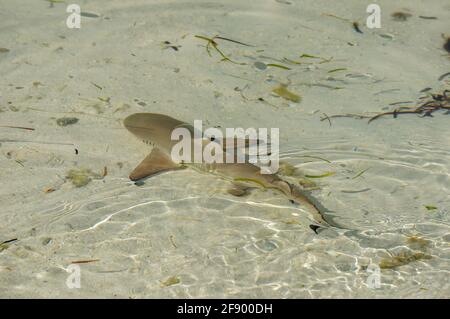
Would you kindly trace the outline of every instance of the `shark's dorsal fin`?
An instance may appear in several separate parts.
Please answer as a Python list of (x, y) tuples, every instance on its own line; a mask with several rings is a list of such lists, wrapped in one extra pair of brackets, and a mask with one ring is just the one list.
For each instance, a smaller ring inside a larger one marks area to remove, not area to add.
[(163, 152), (157, 148), (154, 148), (150, 154), (132, 171), (129, 177), (133, 181), (156, 174), (160, 172), (168, 170), (181, 168), (181, 166), (173, 162), (170, 157)]

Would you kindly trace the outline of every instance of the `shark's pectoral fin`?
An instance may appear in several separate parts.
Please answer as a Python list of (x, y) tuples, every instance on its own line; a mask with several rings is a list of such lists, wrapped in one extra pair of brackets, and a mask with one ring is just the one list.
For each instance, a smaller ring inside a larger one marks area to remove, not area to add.
[(236, 183), (232, 183), (234, 184), (229, 188), (227, 190), (228, 193), (234, 196), (240, 197), (243, 196), (247, 195), (249, 192), (250, 187), (240, 184)]
[(174, 163), (169, 156), (157, 148), (154, 148), (150, 154), (132, 171), (129, 177), (132, 181), (138, 180), (158, 173), (164, 171), (182, 168), (179, 164)]

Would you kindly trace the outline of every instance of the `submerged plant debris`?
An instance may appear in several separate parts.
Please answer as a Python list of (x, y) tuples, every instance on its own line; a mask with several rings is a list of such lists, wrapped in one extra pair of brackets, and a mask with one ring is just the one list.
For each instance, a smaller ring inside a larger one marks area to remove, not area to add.
[(295, 103), (299, 103), (301, 100), (301, 96), (298, 95), (290, 91), (285, 87), (287, 86), (280, 85), (272, 90), (272, 92), (281, 97), (287, 100), (291, 101)]
[(345, 71), (348, 69), (344, 68), (335, 68), (337, 69), (333, 69), (327, 72), (328, 73), (332, 73), (340, 71)]
[(49, 2), (49, 8), (53, 8), (54, 6), (54, 4), (63, 3), (64, 3), (64, 0), (47, 0), (45, 1)]
[(323, 174), (317, 175), (305, 175), (305, 177), (310, 178), (322, 178), (332, 176), (336, 174), (336, 172), (332, 171), (330, 171)]
[[(331, 62), (333, 59), (333, 57), (327, 58), (322, 57), (310, 54), (309, 54), (303, 53), (305, 54), (301, 54), (300, 57), (302, 59), (316, 59), (320, 60), (319, 64), (325, 63), (327, 62)], [(294, 62), (296, 64), (301, 64), (305, 62), (301, 62), (291, 61)]]
[(419, 17), (419, 18), (431, 20), (435, 20), (438, 18), (434, 16), (425, 16), (421, 15), (417, 17)]
[(211, 46), (222, 58), (221, 62), (222, 61), (227, 61), (236, 64), (244, 65), (247, 63), (240, 63), (232, 60), (226, 55), (218, 48), (218, 44), (215, 40), (219, 39), (231, 42), (245, 46), (253, 46), (242, 42), (219, 36), (215, 36), (211, 38), (204, 36), (199, 35), (195, 35), (195, 37), (203, 40), (207, 41), (206, 48), (206, 50), (209, 56), (212, 56), (211, 51)]
[(371, 188), (363, 188), (365, 189), (355, 190), (341, 190), (342, 193), (350, 193), (348, 194), (360, 193), (365, 192), (371, 190)]
[(343, 21), (351, 23), (354, 30), (359, 33), (363, 34), (359, 26), (359, 24), (357, 21), (353, 21), (349, 19), (341, 17), (331, 13), (322, 13), (322, 15), (332, 17), (337, 19)]
[(0, 47), (0, 53), (6, 53), (10, 51), (9, 49)]
[(424, 205), (425, 208), (429, 211), (433, 210), (437, 210), (438, 208), (436, 206), (430, 205)]
[(396, 21), (405, 21), (409, 19), (412, 15), (410, 13), (398, 11), (391, 14), (391, 17)]
[(169, 239), (171, 243), (174, 248), (178, 248), (176, 244), (175, 243), (174, 239), (174, 235), (170, 235), (169, 238)]
[(411, 236), (407, 238), (406, 242), (408, 245), (409, 246), (414, 249), (425, 249), (430, 246), (431, 242), (430, 240), (427, 240), (421, 237), (415, 236)]
[(98, 18), (101, 17), (97, 14), (89, 12), (83, 12), (83, 10), (80, 14), (80, 16), (91, 18)]
[(71, 264), (84, 264), (88, 263), (97, 262), (101, 260), (99, 259), (90, 259), (88, 260), (80, 260), (72, 261)]
[(161, 287), (166, 287), (178, 284), (182, 281), (176, 276), (172, 276), (168, 278), (165, 281), (161, 282)]
[(355, 22), (352, 23), (352, 25), (355, 31), (359, 33), (363, 34), (363, 33), (359, 26), (359, 23), (355, 21)]
[(267, 64), (268, 67), (274, 67), (286, 70), (290, 70), (292, 69), (283, 65), (272, 63)]
[(79, 169), (71, 169), (67, 174), (66, 178), (70, 180), (71, 180), (72, 184), (76, 186), (77, 187), (81, 187), (85, 186), (90, 183), (93, 179), (101, 179), (103, 178), (102, 174), (98, 174), (89, 169), (85, 168), (81, 168)]
[(91, 82), (91, 84), (100, 90), (104, 90), (102, 89), (104, 88), (99, 85), (93, 82)]
[(12, 238), (14, 239), (11, 239), (1, 242), (1, 244), (8, 244), (14, 242), (15, 242), (19, 239), (15, 238)]
[(380, 261), (379, 266), (382, 269), (392, 269), (401, 266), (406, 265), (413, 262), (422, 260), (431, 259), (431, 256), (426, 254), (422, 252), (404, 251), (392, 256), (392, 257), (388, 258), (384, 258)]
[(162, 42), (163, 49), (171, 48), (172, 49), (175, 51), (178, 51), (181, 47), (181, 45), (175, 45), (173, 44), (169, 41), (166, 41)]
[(52, 187), (47, 187), (43, 189), (43, 192), (46, 193), (51, 193), (55, 191), (56, 191), (56, 189)]
[(379, 113), (375, 115), (359, 114), (340, 114), (323, 117), (319, 121), (329, 120), (331, 118), (347, 117), (359, 119), (369, 118), (368, 123), (369, 123), (381, 117), (391, 115), (395, 118), (402, 114), (413, 114), (420, 115), (420, 117), (433, 117), (433, 113), (440, 110), (446, 110), (446, 114), (450, 114), (450, 90), (445, 90), (441, 93), (435, 94), (430, 94), (431, 99), (427, 101), (422, 103), (418, 106), (402, 106), (397, 108), (392, 111), (385, 112)]
[(63, 126), (66, 126), (76, 124), (79, 120), (78, 118), (74, 117), (61, 117), (63, 118), (58, 118), (56, 121), (57, 125), (65, 127)]
[(18, 240), (19, 239), (15, 238), (13, 239), (7, 240), (0, 243), (0, 252), (2, 252), (4, 250), (8, 249), (10, 245), (9, 244)]
[(446, 90), (441, 94), (431, 94), (432, 99), (422, 104), (417, 107), (400, 107), (394, 110), (395, 111), (381, 113), (374, 116), (369, 119), (369, 123), (374, 120), (382, 116), (391, 115), (395, 118), (400, 114), (418, 114), (423, 116), (421, 117), (432, 117), (432, 113), (439, 110), (450, 110), (450, 95), (449, 97), (450, 90)]
[(351, 178), (354, 179), (355, 179), (359, 177), (363, 174), (368, 170), (371, 169), (369, 168), (371, 167), (367, 168), (361, 171)]
[(16, 126), (4, 125), (0, 125), (0, 127), (9, 128), (19, 129), (33, 131), (36, 129), (28, 127)]

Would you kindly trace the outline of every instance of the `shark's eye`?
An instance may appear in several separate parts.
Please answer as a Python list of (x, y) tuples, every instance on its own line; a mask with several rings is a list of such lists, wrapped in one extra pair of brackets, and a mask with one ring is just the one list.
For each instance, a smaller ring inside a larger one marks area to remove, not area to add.
[(214, 137), (210, 137), (210, 141), (215, 141), (215, 137), (213, 136)]

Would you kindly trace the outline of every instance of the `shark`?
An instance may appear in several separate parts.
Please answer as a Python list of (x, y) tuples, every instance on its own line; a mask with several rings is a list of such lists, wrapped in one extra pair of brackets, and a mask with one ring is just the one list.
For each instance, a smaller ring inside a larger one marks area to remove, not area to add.
[[(188, 163), (173, 161), (171, 154), (172, 149), (178, 141), (172, 139), (172, 132), (177, 128), (183, 127), (193, 132), (193, 127), (189, 124), (166, 115), (155, 113), (135, 113), (125, 118), (123, 122), (126, 129), (145, 144), (152, 148), (150, 153), (143, 160), (129, 175), (130, 180), (135, 181), (152, 176), (159, 173), (187, 168), (191, 168), (197, 171), (216, 175), (232, 183), (228, 193), (235, 196), (243, 196), (248, 193), (249, 189), (255, 187), (255, 183), (264, 188), (273, 189), (285, 195), (291, 203), (299, 205), (305, 209), (312, 217), (315, 222), (309, 226), (315, 232), (322, 227), (340, 227), (333, 224), (325, 215), (326, 209), (306, 192), (297, 186), (282, 179), (278, 174), (262, 174), (260, 167), (246, 160), (242, 163), (236, 162), (230, 163), (226, 162), (220, 163)], [(201, 142), (203, 146), (218, 142), (204, 135)], [(228, 147), (221, 145), (226, 153)], [(248, 139), (243, 145), (248, 146)], [(239, 143), (232, 143), (233, 147)], [(192, 146), (195, 141), (191, 140)], [(226, 146), (231, 144), (222, 143)]]

